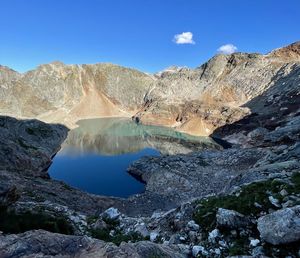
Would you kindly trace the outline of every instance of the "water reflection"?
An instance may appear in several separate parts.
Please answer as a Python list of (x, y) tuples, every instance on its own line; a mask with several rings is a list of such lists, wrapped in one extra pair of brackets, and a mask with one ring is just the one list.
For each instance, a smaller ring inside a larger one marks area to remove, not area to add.
[(126, 171), (127, 167), (134, 161), (144, 156), (150, 155), (155, 156), (162, 154), (186, 153), (195, 150), (206, 148), (215, 148), (216, 144), (209, 138), (205, 137), (195, 137), (180, 133), (168, 128), (151, 126), (146, 126), (134, 123), (130, 119), (116, 118), (104, 118), (102, 119), (95, 119), (83, 120), (78, 122), (79, 127), (70, 131), (66, 140), (62, 147), (61, 151), (55, 157), (49, 171), (50, 176), (55, 179), (61, 180), (72, 186), (94, 194), (122, 197), (126, 197), (144, 191), (144, 185), (131, 176)]
[(60, 154), (75, 155), (90, 153), (105, 155), (114, 155), (137, 152), (146, 148), (152, 148), (157, 150), (163, 154), (167, 154), (186, 153), (197, 150), (211, 148), (217, 148), (215, 143), (210, 137), (197, 137), (175, 131), (169, 128), (154, 126), (146, 126), (141, 124), (137, 124), (126, 118), (104, 118), (100, 119), (94, 119), (82, 120), (78, 122), (79, 127), (69, 132), (68, 137), (63, 146), (63, 148)]

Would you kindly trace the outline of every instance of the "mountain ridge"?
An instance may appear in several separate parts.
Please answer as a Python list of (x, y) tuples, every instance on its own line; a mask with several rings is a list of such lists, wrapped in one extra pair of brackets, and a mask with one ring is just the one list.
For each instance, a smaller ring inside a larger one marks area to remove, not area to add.
[[(229, 122), (236, 121), (251, 112), (243, 105), (272, 86), (273, 79), (278, 72), (289, 74), (294, 69), (293, 65), (300, 66), (300, 42), (296, 42), (285, 47), (277, 49), (265, 54), (234, 53), (230, 55), (220, 54), (216, 55), (200, 66), (194, 69), (183, 67), (172, 67), (155, 74), (148, 74), (134, 69), (108, 63), (73, 65), (66, 65), (58, 60), (48, 64), (42, 64), (35, 69), (22, 74), (4, 66), (0, 66), (0, 114), (5, 115), (10, 115), (20, 118), (37, 118), (46, 122), (53, 122), (65, 124), (69, 127), (74, 127), (76, 122), (81, 119), (112, 116), (134, 117), (143, 123), (173, 127), (178, 130), (197, 135), (209, 135), (217, 128), (225, 124), (224, 118), (232, 117)], [(206, 119), (207, 113), (213, 112), (218, 119)], [(223, 118), (221, 113), (224, 108), (231, 111)]]

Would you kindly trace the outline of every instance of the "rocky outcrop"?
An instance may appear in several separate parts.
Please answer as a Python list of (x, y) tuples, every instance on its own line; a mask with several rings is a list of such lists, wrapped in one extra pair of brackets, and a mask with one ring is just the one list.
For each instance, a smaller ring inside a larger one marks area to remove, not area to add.
[(285, 244), (295, 242), (300, 240), (300, 205), (299, 205), (292, 208), (288, 208), (280, 210), (265, 216), (259, 218), (258, 223), (258, 229), (260, 232), (262, 239), (274, 245)]
[(52, 158), (60, 148), (61, 143), (63, 142), (67, 135), (68, 129), (61, 125), (51, 125), (35, 120), (20, 121), (16, 119), (8, 117), (0, 116), (0, 170), (14, 171), (18, 171), (23, 174), (34, 174), (42, 177), (47, 175), (46, 169), (50, 166)]
[(228, 191), (230, 187), (234, 187), (231, 184), (233, 178), (248, 173), (250, 169), (260, 158), (268, 153), (263, 150), (241, 150), (229, 149), (221, 152), (211, 151), (194, 152), (190, 154), (182, 155), (177, 155), (157, 157), (145, 157), (133, 163), (128, 169), (130, 173), (146, 182), (146, 193), (160, 193), (161, 200), (166, 199), (177, 203), (177, 205), (192, 198), (203, 197), (212, 194), (219, 194)]
[(125, 258), (129, 257), (142, 258), (160, 257), (173, 258), (187, 257), (177, 251), (179, 250), (175, 246), (174, 250), (170, 247), (149, 242), (127, 243), (122, 243), (119, 247), (113, 244), (83, 236), (68, 236), (60, 234), (56, 234), (40, 230), (35, 231), (29, 231), (23, 234), (6, 236), (0, 235), (0, 256), (4, 258), (8, 258), (12, 257), (16, 258), (21, 257), (67, 257), (96, 257), (116, 257)]

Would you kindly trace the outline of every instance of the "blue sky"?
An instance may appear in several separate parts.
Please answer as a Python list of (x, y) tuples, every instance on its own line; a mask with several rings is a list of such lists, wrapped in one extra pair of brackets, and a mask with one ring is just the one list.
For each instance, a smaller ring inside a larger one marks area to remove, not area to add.
[[(201, 64), (214, 55), (221, 46), (231, 44), (236, 47), (237, 51), (265, 53), (275, 48), (300, 40), (300, 0), (294, 0), (205, 0), (66, 0), (0, 0), (0, 64), (5, 65), (22, 72), (35, 68), (39, 64), (51, 62), (57, 60), (70, 64), (109, 62), (139, 69), (146, 72), (155, 72), (172, 65), (195, 67)], [(195, 44), (177, 44), (173, 37), (184, 32), (189, 32), (193, 34), (185, 34), (183, 38), (177, 37), (177, 41)]]

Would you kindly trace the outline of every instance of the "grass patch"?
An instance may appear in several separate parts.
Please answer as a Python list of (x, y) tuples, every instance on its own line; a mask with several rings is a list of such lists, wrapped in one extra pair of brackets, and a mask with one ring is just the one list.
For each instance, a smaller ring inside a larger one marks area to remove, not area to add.
[(88, 224), (92, 224), (96, 222), (99, 217), (100, 216), (93, 215), (92, 216), (88, 216), (87, 218), (87, 222)]
[(298, 254), (300, 243), (300, 241), (298, 241), (293, 243), (275, 246), (272, 245), (267, 243), (264, 246), (265, 254), (269, 257), (274, 257), (278, 258), (285, 257), (299, 257)]
[(134, 242), (146, 240), (147, 239), (143, 237), (139, 234), (135, 232), (131, 232), (127, 234), (123, 234), (123, 233), (117, 230), (116, 229), (116, 233), (112, 236), (110, 235), (110, 231), (111, 231), (108, 227), (108, 229), (91, 230), (91, 233), (92, 237), (108, 242), (112, 242), (117, 245), (120, 245), (122, 241), (123, 242)]
[(30, 230), (39, 229), (43, 229), (52, 232), (66, 234), (73, 234), (73, 230), (71, 226), (65, 218), (61, 217), (53, 217), (42, 212), (36, 213), (26, 212), (21, 214), (17, 214), (13, 211), (8, 211), (6, 207), (0, 207), (0, 230), (6, 233), (21, 233)]
[(228, 255), (231, 256), (243, 255), (248, 254), (249, 250), (249, 240), (246, 238), (241, 238), (243, 237), (236, 239), (228, 249)]
[[(149, 238), (145, 238), (138, 233), (136, 232), (130, 232), (127, 234), (125, 234), (118, 229), (119, 223), (119, 221), (110, 219), (108, 218), (103, 218), (103, 220), (106, 224), (108, 228), (98, 229), (91, 229), (90, 232), (92, 237), (108, 242), (112, 242), (117, 245), (120, 245), (122, 241), (123, 242), (134, 242), (146, 240), (149, 240)], [(99, 217), (93, 216), (92, 216), (88, 218), (88, 220), (89, 224), (94, 223), (98, 218)], [(112, 235), (110, 235), (110, 233), (113, 229), (116, 232)]]
[[(271, 195), (276, 198), (282, 201), (283, 197), (279, 193), (283, 188), (289, 193), (300, 193), (300, 173), (295, 173), (291, 179), (292, 184), (287, 184), (281, 181), (277, 180), (269, 180), (261, 182), (253, 183), (243, 187), (239, 195), (239, 196), (232, 195), (211, 197), (201, 200), (197, 202), (197, 208), (194, 213), (194, 220), (207, 232), (215, 228), (216, 226), (216, 213), (218, 208), (223, 208), (227, 209), (234, 210), (248, 216), (257, 217), (262, 211), (267, 212), (270, 208), (275, 209), (277, 208), (271, 204), (268, 198)], [(261, 205), (261, 207), (258, 207), (254, 204), (257, 203)]]

